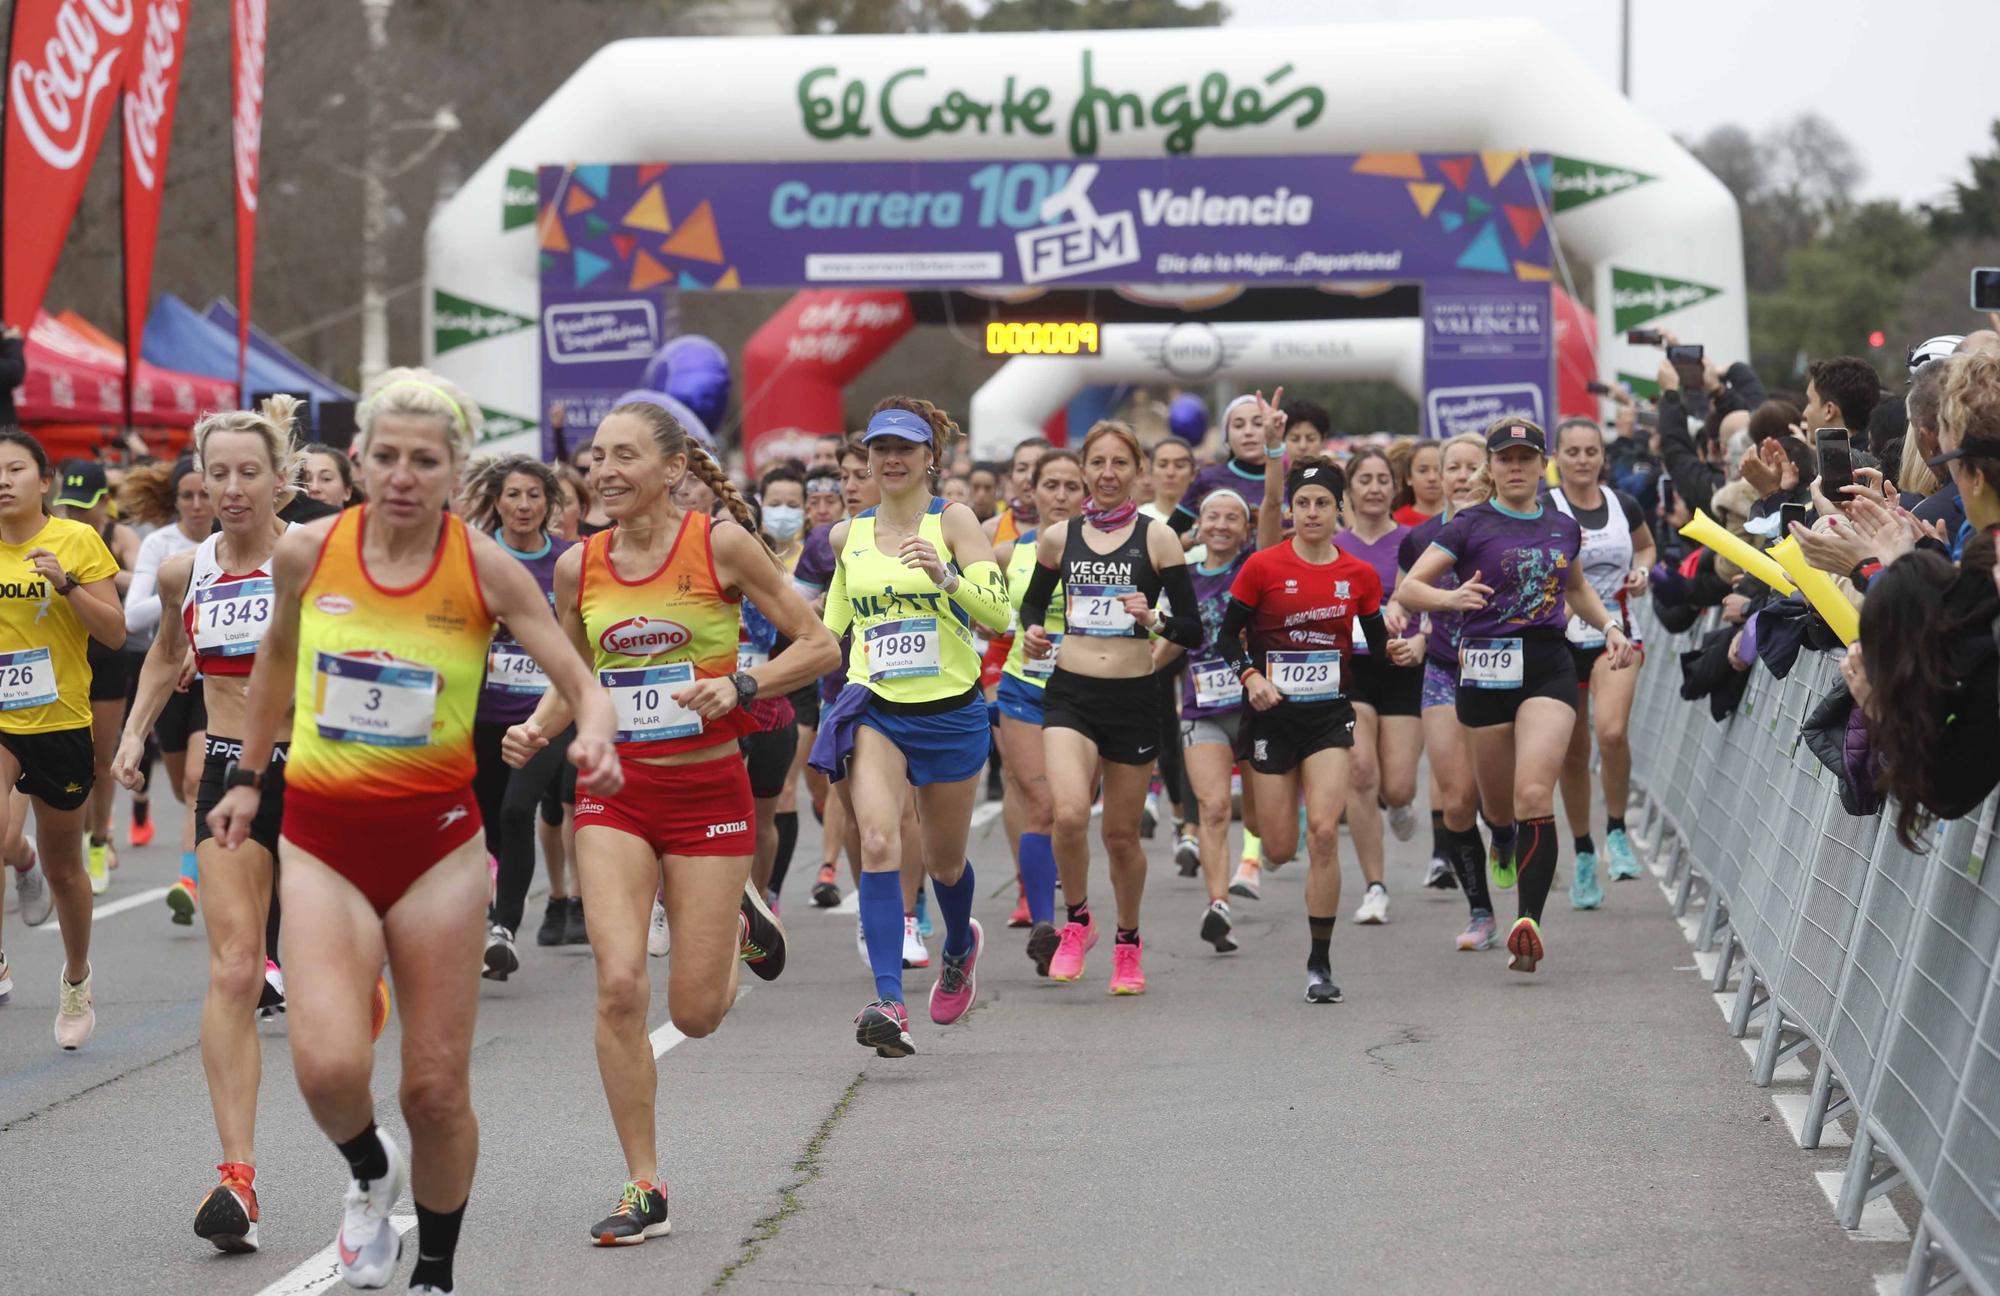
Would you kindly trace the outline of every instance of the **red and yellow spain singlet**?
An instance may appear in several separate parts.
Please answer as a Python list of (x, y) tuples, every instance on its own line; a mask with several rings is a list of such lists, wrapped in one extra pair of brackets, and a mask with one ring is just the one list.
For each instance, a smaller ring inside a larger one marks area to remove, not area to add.
[(632, 582), (618, 575), (610, 559), (613, 530), (590, 536), (583, 555), (579, 592), (579, 609), (600, 682), (611, 696), (617, 719), (617, 741), (625, 757), (659, 756), (733, 742), (756, 727), (741, 707), (710, 723), (672, 701), (671, 694), (698, 680), (731, 675), (737, 670), (741, 619), (738, 601), (721, 589), (712, 558), (712, 521), (706, 514), (684, 513), (680, 530), (664, 563), (653, 574)]
[(431, 568), (414, 584), (393, 590), (380, 585), (368, 573), (362, 558), (362, 538), (371, 509), (364, 504), (338, 515), (302, 594), (297, 659), (295, 719), (286, 776), (288, 786), (323, 797), (388, 799), (455, 792), (471, 783), (475, 763), (470, 739), (495, 622), (480, 590), (464, 523), (447, 514)]

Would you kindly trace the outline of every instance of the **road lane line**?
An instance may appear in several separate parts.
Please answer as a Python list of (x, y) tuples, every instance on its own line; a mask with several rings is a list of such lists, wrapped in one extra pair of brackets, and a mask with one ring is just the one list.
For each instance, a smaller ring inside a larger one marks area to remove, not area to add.
[[(309, 1296), (329, 1290), (341, 1281), (336, 1240), (261, 1291), (260, 1296)], [(390, 1222), (400, 1237), (416, 1226), (416, 1216), (412, 1215), (391, 1215)]]
[[(129, 910), (157, 902), (167, 895), (170, 887), (158, 887), (113, 902), (95, 907), (93, 913), (93, 923)], [(60, 932), (60, 923), (49, 920), (36, 929), (45, 932)]]

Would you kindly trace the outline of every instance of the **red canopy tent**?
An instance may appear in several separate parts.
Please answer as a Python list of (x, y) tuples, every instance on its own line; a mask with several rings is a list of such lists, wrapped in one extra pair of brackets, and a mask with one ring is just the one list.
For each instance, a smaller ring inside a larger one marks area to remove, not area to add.
[[(27, 377), (15, 394), (17, 418), (33, 430), (54, 458), (92, 454), (107, 441), (106, 428), (123, 426), (123, 350), (105, 334), (69, 311), (58, 317), (39, 312), (26, 340)], [(202, 412), (236, 407), (238, 400), (233, 383), (165, 369), (140, 361), (134, 388), (132, 420), (161, 454), (176, 451), (187, 443), (187, 433)]]

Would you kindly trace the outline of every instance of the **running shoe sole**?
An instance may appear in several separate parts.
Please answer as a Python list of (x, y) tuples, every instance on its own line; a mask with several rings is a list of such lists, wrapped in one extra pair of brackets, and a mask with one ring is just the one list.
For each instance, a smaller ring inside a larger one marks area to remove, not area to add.
[(483, 978), (504, 983), (512, 973), (519, 970), (520, 965), (517, 951), (512, 946), (495, 942), (485, 949)]
[(231, 1192), (217, 1187), (204, 1200), (198, 1209), (193, 1231), (225, 1253), (248, 1253), (258, 1251), (257, 1222), (249, 1219), (239, 1199)]
[(1337, 1004), (1342, 1002), (1343, 998), (1340, 988), (1330, 982), (1315, 982), (1308, 984), (1304, 996), (1306, 1002), (1316, 1004)]
[(196, 911), (195, 898), (184, 887), (176, 886), (170, 889), (165, 898), (166, 906), (171, 910), (171, 921), (176, 925), (191, 925)]
[(592, 1239), (592, 1245), (600, 1247), (623, 1247), (639, 1245), (651, 1238), (670, 1235), (671, 1229), (671, 1219), (647, 1226), (639, 1232), (622, 1238), (607, 1232), (602, 1232)]
[(1256, 900), (1261, 898), (1260, 893), (1240, 882), (1232, 882), (1229, 888), (1229, 894), (1239, 897)]
[(818, 908), (829, 909), (837, 907), (841, 902), (841, 894), (837, 885), (832, 883), (816, 883), (811, 894), (812, 903)]
[(879, 1056), (891, 1058), (912, 1056), (916, 1051), (906, 1029), (893, 1018), (879, 1012), (864, 1012), (857, 1024), (856, 1037), (861, 1046), (874, 1048)]
[(1200, 867), (1199, 847), (1191, 842), (1183, 842), (1176, 845), (1175, 860), (1180, 877), (1196, 877)]
[(1232, 922), (1211, 908), (1205, 913), (1200, 932), (1201, 939), (1211, 944), (1220, 953), (1234, 952), (1238, 947), (1232, 935)]
[(1026, 948), (1028, 956), (1034, 963), (1038, 975), (1045, 978), (1050, 976), (1050, 965), (1060, 945), (1060, 934), (1052, 923), (1039, 923), (1034, 926), (1027, 939)]
[(1507, 948), (1510, 954), (1509, 969), (1526, 973), (1535, 973), (1538, 964), (1545, 956), (1545, 949), (1537, 927), (1532, 922), (1517, 922), (1507, 938)]
[[(776, 980), (784, 971), (787, 950), (785, 929), (753, 886), (743, 891), (743, 901), (749, 920), (749, 934), (752, 941), (763, 953), (754, 961), (746, 959), (745, 963), (753, 973), (767, 982)], [(769, 935), (776, 939), (759, 940), (759, 922), (765, 924)]]

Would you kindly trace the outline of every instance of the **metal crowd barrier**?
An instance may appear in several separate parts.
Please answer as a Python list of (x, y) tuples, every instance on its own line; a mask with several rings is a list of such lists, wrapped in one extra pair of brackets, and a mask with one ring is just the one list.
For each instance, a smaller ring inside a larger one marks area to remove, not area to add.
[(1718, 953), (1712, 987), (1720, 993), (1738, 976), (1731, 1035), (1759, 1034), (1751, 1080), (1768, 1087), (1778, 1066), (1811, 1051), (1817, 1058), (1802, 1145), (1816, 1149), (1827, 1121), (1852, 1114), (1856, 1130), (1836, 1214), (1844, 1227), (1855, 1228), (1869, 1199), (1906, 1186), (1923, 1207), (1902, 1289), (1907, 1296), (1965, 1289), (2000, 1296), (2000, 866), (2000, 794), (1966, 818), (1938, 825), (1922, 853), (1907, 852), (1895, 840), (1893, 807), (1866, 819), (1844, 814), (1835, 780), (1800, 740), (1801, 722), (1841, 682), (1835, 654), (1803, 654), (1784, 681), (1757, 665), (1736, 714), (1717, 724), (1706, 703), (1681, 700), (1680, 656), (1715, 626), (1714, 615), (1683, 635), (1666, 634), (1643, 603), (1638, 618), (1648, 648), (1631, 723), (1638, 837), (1664, 865), (1678, 917), (1703, 900), (1697, 948)]

